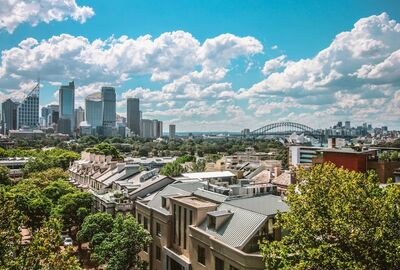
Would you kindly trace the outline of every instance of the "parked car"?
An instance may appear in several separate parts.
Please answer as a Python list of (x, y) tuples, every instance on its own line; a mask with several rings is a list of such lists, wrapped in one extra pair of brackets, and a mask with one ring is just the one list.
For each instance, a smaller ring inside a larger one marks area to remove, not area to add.
[(73, 241), (72, 238), (67, 236), (67, 237), (64, 238), (63, 243), (64, 246), (71, 246), (73, 245)]

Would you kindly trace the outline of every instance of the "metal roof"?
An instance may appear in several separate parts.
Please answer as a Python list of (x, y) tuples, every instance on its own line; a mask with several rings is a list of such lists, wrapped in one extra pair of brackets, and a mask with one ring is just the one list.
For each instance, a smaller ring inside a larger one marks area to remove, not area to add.
[(185, 173), (181, 174), (185, 177), (190, 178), (196, 178), (203, 179), (212, 178), (229, 177), (233, 177), (236, 175), (229, 171), (216, 171), (214, 172), (207, 172), (189, 173)]
[(208, 228), (208, 224), (207, 218), (198, 228), (202, 230), (206, 233), (214, 237), (230, 246), (241, 249), (247, 241), (254, 233), (266, 220), (267, 216), (261, 214), (237, 207), (224, 203), (217, 207), (218, 211), (230, 211), (231, 215), (217, 230)]
[(284, 202), (282, 200), (280, 196), (272, 195), (262, 195), (264, 196), (259, 196), (247, 198), (233, 199), (235, 200), (227, 201), (226, 203), (231, 205), (245, 209), (262, 214), (267, 216), (274, 215), (279, 211), (282, 212), (286, 212), (289, 210), (289, 206)]

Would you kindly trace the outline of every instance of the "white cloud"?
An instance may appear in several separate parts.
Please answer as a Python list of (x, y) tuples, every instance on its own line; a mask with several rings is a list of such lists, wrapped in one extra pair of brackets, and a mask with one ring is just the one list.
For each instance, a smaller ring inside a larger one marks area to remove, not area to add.
[(262, 73), (266, 76), (276, 71), (280, 68), (285, 67), (286, 65), (285, 61), (286, 55), (282, 55), (280, 56), (270, 60), (266, 61), (262, 70)]
[(28, 23), (34, 26), (41, 22), (48, 23), (52, 21), (61, 21), (70, 18), (83, 24), (86, 20), (94, 15), (94, 11), (91, 7), (83, 6), (78, 6), (75, 0), (1, 0), (0, 17), (0, 30), (4, 29), (11, 33), (22, 23)]

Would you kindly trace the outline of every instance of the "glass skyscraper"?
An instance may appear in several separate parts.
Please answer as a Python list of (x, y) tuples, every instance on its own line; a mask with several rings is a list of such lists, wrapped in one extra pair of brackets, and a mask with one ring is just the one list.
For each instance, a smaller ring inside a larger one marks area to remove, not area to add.
[(66, 134), (71, 134), (75, 125), (75, 119), (74, 115), (75, 109), (74, 103), (75, 99), (75, 87), (73, 81), (66, 85), (62, 85), (59, 90), (59, 102), (60, 108), (59, 121), (63, 123), (60, 127), (59, 132)]
[(100, 126), (102, 126), (103, 121), (102, 104), (101, 94), (100, 92), (96, 92), (86, 97), (85, 102), (85, 104), (86, 122), (94, 129)]
[(111, 87), (102, 87), (101, 92), (102, 101), (103, 121), (103, 127), (108, 128), (106, 127), (110, 127), (112, 128), (116, 126), (116, 97), (115, 88)]
[(140, 134), (140, 114), (139, 105), (140, 103), (138, 98), (128, 98), (127, 101), (127, 126), (130, 130), (133, 133), (139, 136)]
[(39, 99), (40, 83), (38, 83), (35, 87), (26, 97), (20, 104), (18, 107), (17, 112), (17, 127), (20, 128), (35, 128), (39, 126)]

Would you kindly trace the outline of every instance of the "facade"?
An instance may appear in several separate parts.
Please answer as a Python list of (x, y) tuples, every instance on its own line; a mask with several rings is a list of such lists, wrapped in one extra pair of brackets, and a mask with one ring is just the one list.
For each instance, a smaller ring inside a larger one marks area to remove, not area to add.
[(291, 146), (290, 145), (288, 154), (289, 162), (288, 164), (291, 166), (297, 166), (312, 165), (313, 161), (313, 159), (317, 157), (318, 153), (319, 150), (323, 149), (322, 147), (304, 146)]
[(148, 119), (142, 119), (141, 124), (141, 137), (146, 138), (154, 138), (154, 134), (153, 121)]
[(18, 103), (11, 100), (12, 99), (8, 99), (2, 103), (2, 126), (3, 134), (8, 134), (9, 129), (10, 130), (16, 130), (17, 128), (17, 112), (19, 104)]
[(37, 128), (39, 125), (39, 98), (40, 84), (38, 83), (35, 87), (25, 98), (19, 105), (17, 111), (17, 128)]
[(97, 127), (102, 125), (103, 118), (102, 105), (101, 92), (97, 92), (90, 95), (85, 98), (85, 105), (86, 121), (88, 125), (95, 129)]
[(22, 129), (18, 129), (20, 130), (10, 130), (9, 133), (10, 138), (12, 138), (24, 140), (30, 140), (41, 139), (45, 138), (45, 134), (46, 135), (42, 130)]
[(153, 122), (153, 137), (155, 138), (159, 138), (163, 136), (163, 122), (161, 121), (156, 120), (158, 119), (154, 119)]
[(169, 127), (169, 138), (175, 138), (176, 134), (176, 125), (172, 124), (170, 124)]
[(81, 122), (85, 121), (85, 112), (83, 108), (81, 107), (77, 108), (79, 109), (75, 109), (75, 129), (79, 128)]
[(140, 102), (138, 98), (128, 98), (127, 101), (127, 126), (134, 135), (140, 136), (140, 117), (141, 119), (140, 112)]
[(111, 87), (102, 87), (101, 91), (102, 105), (102, 111), (103, 115), (102, 122), (102, 126), (108, 128), (114, 128), (116, 125), (116, 97), (115, 88)]
[(203, 183), (194, 181), (171, 184), (153, 196), (136, 201), (136, 218), (153, 237), (153, 241), (147, 250), (141, 252), (140, 257), (149, 264), (149, 269), (168, 269), (173, 270), (188, 269), (251, 269), (265, 269), (257, 242), (262, 239), (273, 240), (279, 240), (281, 236), (279, 231), (274, 228), (274, 217), (278, 211), (287, 212), (288, 206), (282, 201), (280, 196), (267, 195), (252, 197), (243, 197), (233, 198), (205, 190)]
[(75, 126), (75, 87), (73, 81), (66, 85), (62, 85), (59, 90), (59, 104), (60, 108), (59, 117), (59, 127), (58, 129), (60, 133), (68, 134), (72, 134)]

